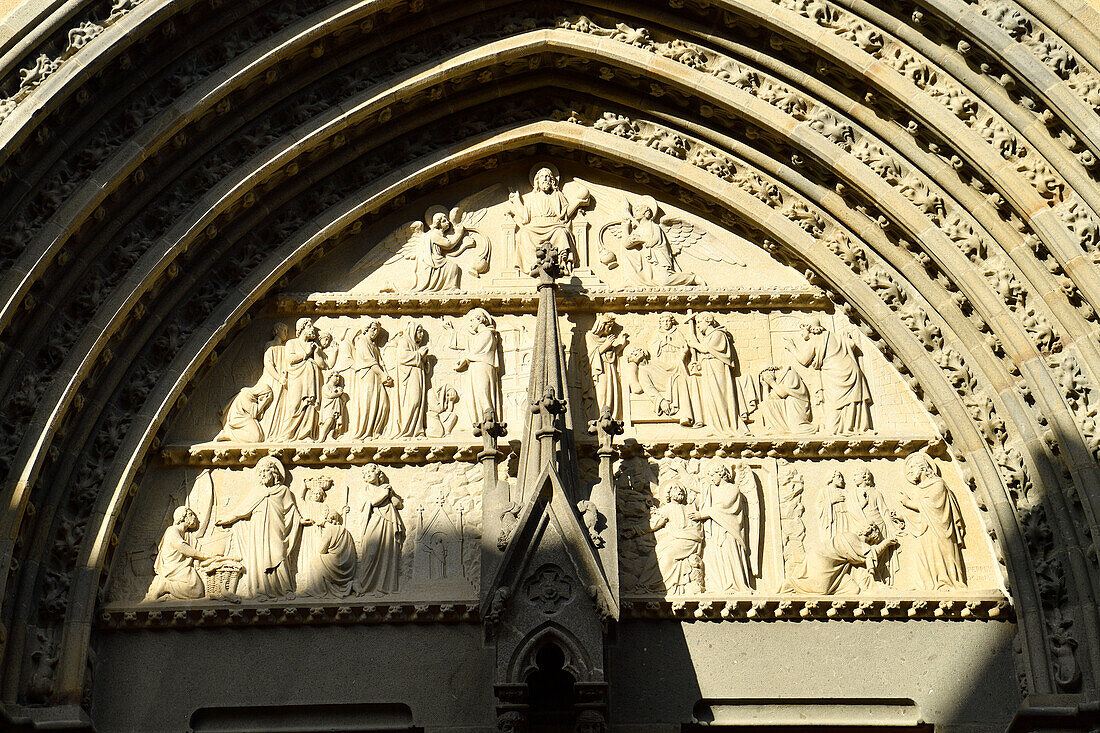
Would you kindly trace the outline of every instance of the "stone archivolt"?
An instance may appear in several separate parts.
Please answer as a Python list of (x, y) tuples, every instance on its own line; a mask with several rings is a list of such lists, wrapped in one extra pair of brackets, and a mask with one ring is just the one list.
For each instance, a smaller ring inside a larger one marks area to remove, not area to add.
[[(1095, 343), (1096, 155), (1100, 153), (1094, 9), (1073, 20), (1057, 5), (904, 3), (885, 8), (815, 2), (768, 9), (735, 2), (595, 8), (556, 8), (545, 17), (491, 11), (465, 25), (448, 16), (449, 43), (433, 29), (450, 4), (372, 3), (338, 15), (321, 3), (286, 8), (149, 1), (77, 4), (6, 48), (0, 130), (4, 280), (3, 445), (9, 496), (1, 558), (11, 577), (3, 601), (6, 703), (77, 706), (90, 685), (84, 649), (97, 591), (118, 559), (114, 534), (140, 502), (131, 495), (154, 474), (145, 470), (198, 377), (268, 293), (288, 291), (278, 282), (391, 213), (410, 221), (405, 202), (435, 193), (442, 203), (454, 178), (546, 154), (533, 145), (551, 145), (556, 159), (607, 173), (731, 230), (798, 267), (897, 368), (928, 408), (958, 472), (953, 494), (973, 488), (978, 510), (966, 538), (997, 533), (994, 550), (1020, 607), (1024, 689), (1033, 693), (1093, 691), (1100, 652), (1087, 632), (1096, 622), (1097, 444), (1092, 392), (1100, 359)], [(654, 612), (785, 617), (794, 606), (779, 598), (757, 602), (653, 601)], [(862, 616), (859, 594), (828, 606), (842, 616)], [(935, 605), (946, 613), (999, 606), (986, 600)], [(357, 293), (334, 305), (357, 318)]]

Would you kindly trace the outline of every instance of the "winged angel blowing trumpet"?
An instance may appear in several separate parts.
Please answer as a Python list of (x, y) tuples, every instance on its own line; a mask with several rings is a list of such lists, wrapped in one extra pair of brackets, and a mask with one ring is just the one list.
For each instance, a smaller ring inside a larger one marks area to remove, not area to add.
[(679, 256), (685, 254), (706, 262), (721, 262), (742, 267), (746, 264), (728, 253), (703, 230), (687, 221), (662, 216), (656, 200), (649, 195), (635, 198), (627, 198), (625, 204), (625, 218), (605, 225), (600, 232), (601, 261), (610, 268), (617, 266), (617, 258), (611, 248), (614, 239), (622, 242), (624, 256), (639, 284), (656, 287), (706, 285), (695, 273), (681, 269)]
[[(485, 215), (487, 206), (498, 197), (501, 186), (493, 186), (463, 200), (448, 212), (444, 206), (432, 206), (426, 212), (423, 221), (412, 221), (401, 225), (352, 268), (353, 272), (366, 270), (370, 271), (405, 260), (415, 260), (413, 281), (408, 290), (412, 292), (435, 292), (459, 290), (463, 270), (474, 278), (488, 272), (491, 255), (491, 241), (477, 229)], [(463, 268), (457, 260), (458, 256), (470, 249), (475, 250), (475, 260), (472, 266)], [(395, 292), (396, 286), (391, 283), (380, 288), (381, 292)]]

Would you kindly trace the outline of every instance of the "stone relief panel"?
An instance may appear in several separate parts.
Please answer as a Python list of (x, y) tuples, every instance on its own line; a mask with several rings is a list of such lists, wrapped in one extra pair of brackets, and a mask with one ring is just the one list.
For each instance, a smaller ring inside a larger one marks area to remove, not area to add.
[[(1006, 602), (999, 569), (968, 486), (947, 456), (934, 422), (895, 367), (803, 275), (721, 227), (659, 199), (540, 163), (453, 185), (453, 191), (415, 202), (314, 263), (227, 344), (163, 439), (162, 458), (146, 475), (111, 574), (109, 605), (122, 614), (182, 603), (263, 610), (262, 605), (378, 608), (430, 604), (477, 607), (483, 520), (493, 526), (489, 545), (503, 548), (522, 510), (510, 486), (505, 505), (482, 507), (484, 434), (474, 430), (490, 412), (510, 428), (499, 440), (499, 476), (514, 485), (518, 439), (532, 406), (527, 395), (536, 325), (536, 281), (527, 273), (537, 251), (549, 251), (563, 274), (557, 305), (583, 487), (598, 484), (596, 438), (584, 430), (591, 420), (623, 421), (614, 470), (615, 507), (581, 496), (576, 508), (595, 547), (618, 550), (622, 595), (638, 609), (694, 604), (692, 613), (754, 614), (760, 603), (776, 616), (798, 603), (891, 603), (901, 616), (927, 601), (992, 609)], [(550, 615), (577, 593), (549, 565), (520, 593)]]
[(478, 465), (465, 463), (400, 466), (290, 467), (267, 455), (253, 467), (160, 471), (142, 491), (146, 497), (113, 576), (110, 595), (111, 603), (146, 603), (205, 601), (241, 603), (363, 599), (413, 601), (425, 599), (460, 601), (475, 599), (479, 576), (482, 472)]
[[(574, 398), (588, 420), (596, 418), (604, 407), (627, 424), (626, 440), (685, 440), (714, 437), (769, 437), (934, 436), (935, 428), (897, 372), (842, 315), (811, 311), (686, 312), (571, 314), (560, 318)], [(173, 443), (276, 444), (473, 440), (473, 425), (490, 407), (509, 424), (523, 425), (534, 316), (523, 314), (495, 315), (478, 306), (460, 315), (321, 317), (274, 322), (269, 342), (259, 345), (255, 329), (240, 348), (231, 348), (217, 368), (224, 376), (188, 407), (193, 414), (170, 439)], [(244, 383), (233, 395), (226, 390), (233, 382)]]
[(625, 191), (582, 177), (559, 172), (554, 164), (537, 164), (530, 170), (448, 201), (438, 200), (426, 205), (424, 214), (413, 221), (383, 223), (362, 235), (365, 256), (340, 258), (299, 281), (297, 287), (322, 292), (338, 290), (359, 293), (484, 293), (502, 290), (530, 290), (529, 272), (538, 244), (548, 243), (559, 256), (573, 286), (602, 291), (684, 288), (760, 289), (762, 281), (779, 291), (807, 289), (801, 274), (781, 264), (741, 237), (681, 209), (673, 203)]
[(615, 474), (622, 590), (625, 596), (666, 598), (766, 596), (951, 597), (995, 593), (1001, 590), (991, 544), (980, 528), (977, 507), (954, 467), (923, 452), (914, 452), (904, 459), (816, 460), (631, 457), (618, 462)]

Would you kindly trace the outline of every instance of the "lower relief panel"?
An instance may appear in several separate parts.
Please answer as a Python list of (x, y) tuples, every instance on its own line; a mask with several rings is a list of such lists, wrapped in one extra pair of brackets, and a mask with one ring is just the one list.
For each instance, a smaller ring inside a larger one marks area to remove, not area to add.
[(419, 466), (288, 466), (270, 457), (260, 459), (256, 467), (204, 468), (177, 467), (150, 473), (152, 486), (147, 486), (113, 573), (108, 605), (162, 606), (181, 603), (310, 605), (322, 602), (343, 604), (358, 599), (368, 602), (475, 603), (479, 579), (482, 469), (475, 463), (430, 464)]

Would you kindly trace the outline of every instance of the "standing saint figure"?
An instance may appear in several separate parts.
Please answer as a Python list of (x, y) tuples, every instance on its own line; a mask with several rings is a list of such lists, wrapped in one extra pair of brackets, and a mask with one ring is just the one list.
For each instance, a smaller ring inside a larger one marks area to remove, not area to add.
[(196, 567), (197, 562), (205, 560), (209, 557), (194, 548), (186, 541), (185, 534), (199, 530), (200, 522), (194, 511), (184, 505), (176, 508), (173, 513), (173, 523), (166, 530), (160, 542), (154, 566), (154, 578), (143, 601), (156, 601), (164, 599), (187, 600), (200, 599), (205, 596), (204, 582)]
[(760, 411), (764, 427), (771, 433), (807, 435), (816, 431), (811, 416), (811, 397), (806, 385), (795, 369), (789, 366), (768, 366), (760, 374)]
[(310, 319), (302, 318), (296, 324), (295, 337), (286, 343), (284, 354), (286, 369), (285, 409), (278, 435), (279, 441), (292, 441), (311, 440), (316, 438), (319, 424), (319, 413), (323, 381), (322, 370), (324, 355), (317, 338), (316, 328)]
[(264, 436), (269, 440), (275, 440), (280, 428), (285, 407), (284, 398), (287, 382), (285, 355), (285, 346), (290, 337), (290, 328), (285, 322), (277, 322), (273, 328), (273, 338), (265, 346), (263, 361), (263, 373), (255, 388), (260, 389), (265, 386), (271, 391), (272, 396), (270, 404), (263, 414), (261, 425)]
[(495, 416), (504, 416), (501, 380), (503, 369), (503, 358), (502, 341), (494, 320), (484, 308), (473, 308), (463, 321), (445, 320), (443, 325), (453, 331), (451, 348), (464, 352), (454, 371), (467, 373), (467, 392), (463, 396), (471, 425), (481, 421), (487, 409), (492, 408)]
[(700, 523), (691, 519), (695, 512), (695, 506), (689, 506), (686, 489), (679, 485), (670, 485), (666, 493), (666, 502), (658, 508), (653, 526), (657, 541), (656, 550), (658, 563), (667, 593), (677, 595), (693, 592), (702, 592), (704, 588), (702, 553), (704, 534)]
[[(845, 503), (846, 511), (854, 526), (869, 525), (875, 527), (885, 542), (897, 537), (899, 520), (875, 484), (873, 475), (867, 467), (856, 468), (854, 486), (846, 491)], [(885, 551), (880, 557), (880, 564), (870, 569), (874, 580), (890, 585), (897, 570), (897, 554), (891, 551)]]
[(354, 584), (355, 592), (359, 594), (379, 592), (388, 593), (397, 591), (400, 572), (401, 549), (407, 532), (398, 511), (404, 506), (401, 499), (393, 490), (388, 479), (376, 465), (368, 464), (362, 468), (363, 483), (361, 489), (350, 495), (344, 510), (348, 517), (347, 525), (354, 541), (359, 559)]
[(352, 594), (356, 567), (356, 550), (351, 536), (343, 524), (339, 513), (324, 503), (327, 493), (333, 486), (332, 478), (322, 477), (306, 478), (304, 494), (298, 505), (302, 520), (301, 540), (299, 545), (297, 559), (296, 592), (298, 596), (343, 598)]
[(685, 336), (687, 345), (694, 350), (698, 364), (698, 381), (703, 423), (719, 434), (731, 434), (745, 431), (745, 422), (741, 403), (736, 375), (738, 367), (732, 336), (721, 326), (712, 314), (688, 317), (692, 327), (691, 333)]
[(396, 336), (397, 368), (398, 375), (397, 392), (397, 426), (396, 437), (425, 437), (426, 433), (428, 412), (428, 350), (426, 345), (428, 337), (426, 330), (419, 323), (411, 322)]
[(571, 271), (574, 261), (574, 245), (570, 225), (578, 210), (590, 202), (588, 190), (578, 184), (566, 188), (576, 188), (576, 196), (567, 196), (559, 187), (559, 179), (550, 167), (540, 167), (532, 177), (532, 191), (522, 195), (515, 191), (509, 193), (507, 214), (512, 217), (518, 229), (517, 240), (518, 265), (522, 273), (530, 273), (536, 262), (536, 249), (541, 244), (548, 244), (556, 254), (558, 261), (566, 272)]
[(393, 386), (394, 382), (386, 369), (382, 353), (383, 332), (380, 322), (372, 319), (365, 327), (358, 330), (349, 338), (345, 335), (336, 369), (344, 374), (345, 388), (349, 396), (348, 410), (349, 416), (348, 435), (356, 440), (381, 437), (387, 429), (390, 413), (390, 402), (387, 388)]
[(832, 547), (838, 538), (845, 533), (856, 529), (848, 514), (848, 507), (845, 478), (841, 472), (837, 469), (821, 492), (820, 503), (818, 512), (820, 540), (821, 544), (828, 547)]
[(828, 331), (818, 321), (811, 324), (802, 324), (802, 340), (788, 342), (791, 355), (800, 365), (819, 371), (822, 393), (818, 403), (823, 403), (829, 415), (826, 427), (841, 435), (870, 431), (872, 427), (870, 406), (872, 401), (868, 385), (853, 342), (850, 338), (842, 338)]
[(252, 443), (264, 442), (265, 435), (260, 420), (272, 399), (272, 394), (268, 385), (262, 382), (256, 386), (242, 388), (223, 413), (223, 428), (214, 439), (218, 441), (226, 441)]
[(654, 336), (649, 349), (652, 356), (652, 368), (664, 377), (665, 388), (664, 393), (668, 414), (675, 416), (680, 424), (689, 427), (702, 424), (703, 417), (698, 381), (690, 372), (692, 352), (674, 315), (665, 313), (658, 318), (658, 329)]
[(701, 483), (700, 507), (690, 517), (703, 526), (704, 538), (702, 557), (708, 592), (722, 593), (752, 590), (754, 574), (751, 564), (748, 501), (741, 488), (734, 480), (727, 465), (715, 462), (704, 473)]
[(622, 394), (618, 363), (618, 359), (626, 344), (626, 337), (620, 331), (613, 315), (609, 313), (599, 313), (593, 326), (586, 336), (588, 357), (595, 389), (597, 415), (605, 408), (610, 408), (612, 418), (618, 420), (622, 419)]
[(904, 463), (905, 476), (911, 487), (900, 490), (900, 503), (909, 511), (905, 519), (906, 533), (915, 540), (916, 572), (919, 580), (926, 590), (948, 590), (966, 587), (962, 548), (964, 544), (965, 530), (960, 505), (941, 477), (938, 470), (926, 453), (909, 454)]
[(233, 545), (239, 553), (244, 566), (243, 587), (237, 590), (241, 597), (267, 600), (293, 596), (293, 570), (290, 566), (291, 553), (297, 542), (301, 524), (301, 518), (293, 495), (286, 483), (285, 469), (278, 459), (265, 455), (258, 460), (249, 486), (231, 500), (228, 506), (220, 510), (216, 525), (231, 528)]

